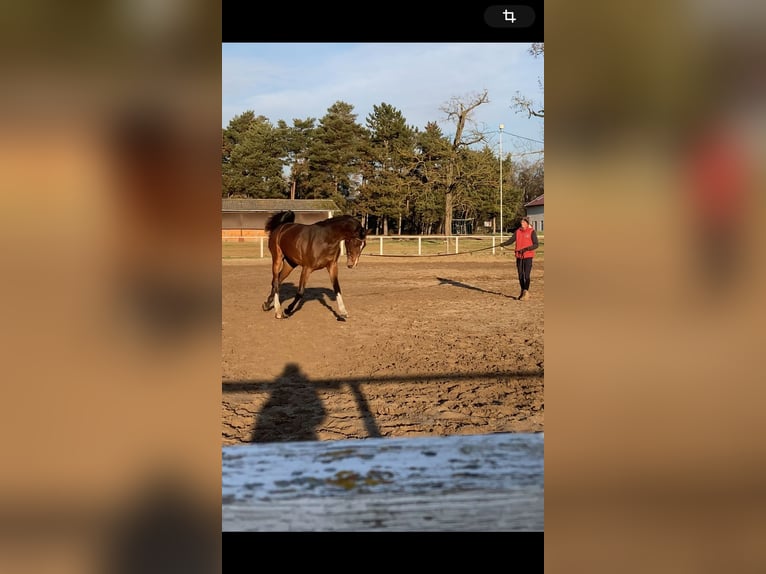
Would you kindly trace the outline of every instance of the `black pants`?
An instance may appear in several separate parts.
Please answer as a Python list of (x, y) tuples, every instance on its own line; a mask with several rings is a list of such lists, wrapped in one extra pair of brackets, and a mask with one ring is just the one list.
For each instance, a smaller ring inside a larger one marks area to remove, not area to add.
[(529, 290), (530, 285), (531, 273), (533, 258), (517, 258), (516, 262), (520, 287), (523, 290)]

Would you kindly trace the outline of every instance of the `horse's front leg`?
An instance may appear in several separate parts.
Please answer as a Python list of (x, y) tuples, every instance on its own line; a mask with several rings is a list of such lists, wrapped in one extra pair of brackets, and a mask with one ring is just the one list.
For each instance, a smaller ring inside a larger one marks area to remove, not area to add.
[(327, 269), (332, 283), (339, 312), (340, 317), (344, 319), (349, 316), (344, 304), (338, 279), (338, 269), (337, 260), (330, 264)]
[(308, 278), (312, 271), (309, 267), (304, 266), (302, 269), (299, 284), (298, 290), (294, 299), (286, 309), (285, 314), (289, 316), (299, 309), (299, 303), (302, 302)]

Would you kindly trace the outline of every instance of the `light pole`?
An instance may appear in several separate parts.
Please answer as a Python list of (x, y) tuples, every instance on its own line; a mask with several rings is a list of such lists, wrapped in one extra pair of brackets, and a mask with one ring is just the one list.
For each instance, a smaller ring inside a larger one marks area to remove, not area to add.
[(503, 239), (503, 163), (502, 140), (502, 135), (504, 127), (504, 123), (499, 125), (500, 135), (500, 201), (500, 242), (502, 245)]

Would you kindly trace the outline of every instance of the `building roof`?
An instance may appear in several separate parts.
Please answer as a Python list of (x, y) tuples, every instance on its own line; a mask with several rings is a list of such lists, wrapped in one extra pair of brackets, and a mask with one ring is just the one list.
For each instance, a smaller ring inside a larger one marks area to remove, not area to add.
[(544, 194), (542, 194), (537, 197), (531, 201), (525, 204), (524, 207), (541, 206), (545, 205), (544, 204)]
[(229, 212), (253, 211), (276, 212), (286, 210), (291, 210), (296, 212), (311, 211), (339, 211), (338, 206), (331, 200), (303, 200), (273, 199), (224, 198), (222, 201), (222, 212)]

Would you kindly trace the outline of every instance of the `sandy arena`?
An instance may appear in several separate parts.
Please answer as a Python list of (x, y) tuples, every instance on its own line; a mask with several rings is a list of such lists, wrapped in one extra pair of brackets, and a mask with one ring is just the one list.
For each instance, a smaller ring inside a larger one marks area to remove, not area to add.
[[(389, 258), (364, 254), (357, 268), (348, 270), (341, 256), (339, 279), (349, 318), (345, 321), (337, 320), (337, 306), (326, 270), (317, 270), (309, 277), (303, 305), (290, 318), (280, 320), (260, 307), (270, 291), (271, 259), (224, 259), (222, 270), (222, 372), (223, 376), (222, 445), (261, 442), (517, 432), (542, 432), (544, 424), (544, 260), (534, 259), (529, 301), (516, 301), (519, 290), (513, 256), (471, 255)], [(281, 292), (283, 305), (293, 300), (301, 270), (297, 269), (285, 280)]]

